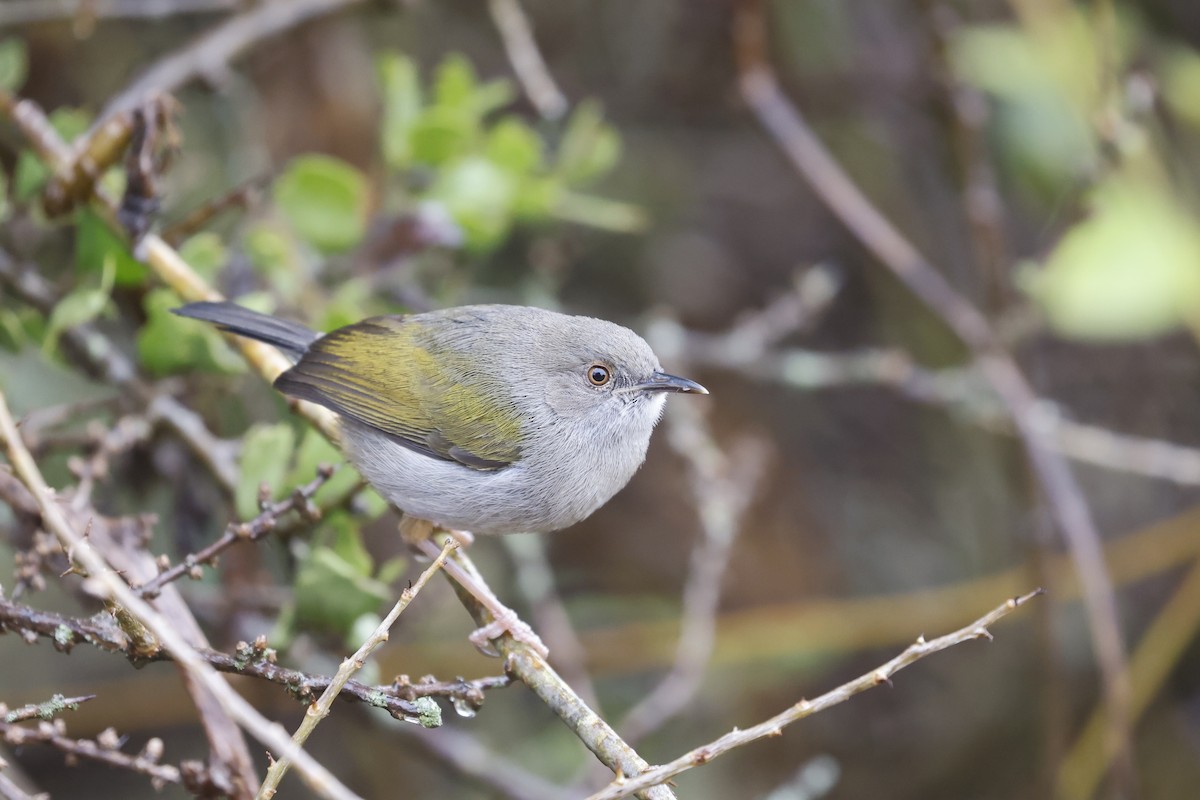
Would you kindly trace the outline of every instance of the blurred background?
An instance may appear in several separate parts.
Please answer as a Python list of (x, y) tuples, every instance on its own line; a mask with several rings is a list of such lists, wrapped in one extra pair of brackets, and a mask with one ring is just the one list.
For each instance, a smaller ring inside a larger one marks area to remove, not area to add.
[[(1188, 798), (1200, 781), (1199, 513), (1200, 333), (1200, 7), (1184, 0), (839, 0), (715, 1), (171, 2), (8, 0), (0, 4), (0, 81), (45, 109), (63, 137), (145, 100), (145, 86), (169, 84), (174, 99), (154, 181), (161, 211), (149, 219), (220, 292), (326, 330), (373, 314), (482, 302), (526, 303), (617, 320), (648, 336), (667, 368), (705, 383), (711, 398), (673, 402), (634, 482), (586, 522), (552, 536), (478, 540), (470, 551), (495, 590), (547, 638), (555, 665), (617, 726), (671, 671), (682, 629), (681, 696), (665, 720), (640, 711), (638, 752), (655, 764), (869, 671), (917, 638), (949, 632), (1036, 585), (1050, 593), (994, 628), (995, 642), (970, 642), (913, 666), (882, 687), (676, 779), (682, 798)], [(71, 462), (139, 402), (81, 369), (66, 348), (71, 329), (96, 330), (134, 361), (156, 390), (195, 410), (227, 447), (237, 480), (227, 485), (167, 425), (113, 456), (91, 499), (104, 514), (157, 514), (150, 550), (178, 560), (256, 510), (260, 482), (282, 497), (335, 455), (216, 335), (168, 315), (178, 302), (85, 207), (53, 216), (41, 201), (49, 175), (9, 117), (0, 131), (6, 195), (0, 239), (8, 261), (43, 278), (50, 300), (39, 305), (0, 269), (0, 384), (17, 414), (42, 413), (34, 450), (52, 486), (77, 483)], [(973, 366), (972, 351), (834, 216), (748, 105), (738, 69), (756, 68), (745, 21), (763, 21), (768, 59), (783, 91), (865, 195), (982, 315), (1038, 393), (1037, 434), (1070, 461), (1106, 550), (1132, 678), (1131, 768), (1108, 770), (1097, 658), (1063, 535), (1004, 406)], [(179, 588), (217, 650), (266, 634), (286, 665), (330, 674), (418, 569), (395, 537), (395, 517), (345, 469), (316, 498), (331, 505), (322, 522), (225, 553), (218, 568)], [(309, 749), (365, 798), (584, 797), (607, 779), (573, 735), (521, 685), (490, 691), (481, 709), (430, 732), (344, 702), (316, 733)], [(98, 696), (63, 719), (72, 738), (116, 727), (131, 752), (161, 736), (169, 763), (207, 754), (177, 671), (78, 646), (67, 656), (13, 634), (0, 637), (0, 700), (12, 707), (61, 694)], [(503, 670), (464, 641), (473, 624), (440, 579), (408, 611), (363, 679), (484, 677)], [(155, 797), (148, 779), (29, 745), (1, 751), (12, 770), (55, 798)], [(41, 586), (26, 580), (19, 602), (84, 617), (99, 608), (49, 569)], [(26, 530), (0, 503), (0, 586), (21, 586)], [(235, 686), (291, 730), (304, 712), (279, 686), (239, 679)], [(129, 188), (120, 157), (99, 183), (117, 194)], [(469, 777), (453, 756), (478, 755), (484, 777)], [(270, 6), (297, 16), (255, 29)], [(210, 220), (194, 213), (220, 197), (228, 200)], [(293, 776), (280, 796), (310, 796)]]

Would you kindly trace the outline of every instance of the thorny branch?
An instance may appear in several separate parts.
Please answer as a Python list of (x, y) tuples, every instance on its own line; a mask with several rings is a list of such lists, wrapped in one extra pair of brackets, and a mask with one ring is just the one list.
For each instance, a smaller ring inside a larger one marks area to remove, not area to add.
[(184, 576), (199, 577), (201, 565), (214, 565), (219, 555), (239, 541), (258, 541), (276, 530), (282, 517), (292, 511), (298, 512), (302, 517), (312, 520), (320, 518), (320, 509), (312, 502), (312, 498), (321, 487), (327, 483), (334, 473), (333, 466), (323, 465), (318, 468), (317, 477), (305, 485), (298, 487), (285, 499), (274, 502), (268, 500), (262, 504), (262, 512), (249, 522), (230, 524), (220, 537), (198, 552), (188, 555), (179, 563), (163, 570), (155, 578), (135, 588), (143, 598), (155, 598), (163, 586)]
[(744, 730), (736, 729), (714, 741), (694, 749), (667, 763), (653, 768), (634, 778), (618, 778), (605, 789), (590, 796), (587, 800), (616, 800), (661, 783), (692, 768), (702, 765), (736, 748), (764, 738), (779, 736), (788, 725), (844, 702), (856, 695), (881, 685), (892, 685), (891, 677), (901, 670), (930, 655), (974, 639), (993, 639), (988, 628), (1043, 592), (1039, 589), (1025, 595), (1011, 599), (963, 628), (927, 642), (922, 636), (900, 654), (874, 670), (812, 700), (804, 699), (773, 717)]
[[(40, 637), (51, 639), (56, 649), (68, 653), (75, 645), (84, 644), (123, 655), (135, 665), (172, 660), (171, 654), (162, 648), (138, 651), (129, 637), (106, 611), (85, 620), (35, 608), (0, 597), (0, 632), (13, 632), (31, 643)], [(510, 677), (499, 676), (468, 680), (438, 681), (430, 676), (415, 681), (402, 674), (390, 685), (369, 685), (350, 679), (338, 694), (344, 699), (383, 709), (397, 719), (417, 721), (424, 712), (415, 702), (422, 698), (440, 698), (477, 708), (482, 705), (485, 691), (510, 686)], [(265, 640), (259, 639), (252, 643), (241, 643), (233, 654), (210, 649), (197, 649), (197, 653), (209, 666), (220, 672), (258, 678), (283, 687), (298, 701), (311, 703), (332, 684), (331, 676), (308, 673), (277, 665), (274, 651), (266, 646)]]
[(85, 573), (100, 585), (113, 603), (157, 640), (187, 672), (192, 679), (214, 697), (226, 714), (266, 745), (292, 757), (312, 789), (322, 796), (339, 800), (352, 800), (357, 797), (312, 757), (295, 746), (282, 730), (270, 723), (211, 669), (182, 635), (129, 587), (111, 568), (86, 538), (69, 523), (20, 437), (3, 392), (0, 392), (0, 436), (15, 474), (28, 487), (38, 506), (43, 523), (59, 540), (77, 571)]
[(62, 720), (42, 721), (35, 727), (29, 728), (0, 721), (0, 740), (12, 746), (25, 746), (31, 744), (43, 744), (59, 750), (70, 757), (97, 761), (149, 777), (157, 790), (169, 784), (183, 784), (198, 794), (214, 797), (211, 793), (198, 791), (200, 787), (184, 779), (185, 773), (195, 778), (205, 775), (204, 765), (199, 762), (187, 762), (179, 767), (159, 763), (163, 748), (162, 741), (156, 738), (149, 740), (141, 752), (135, 755), (120, 751), (121, 737), (110, 728), (101, 733), (96, 740), (76, 739), (67, 736)]

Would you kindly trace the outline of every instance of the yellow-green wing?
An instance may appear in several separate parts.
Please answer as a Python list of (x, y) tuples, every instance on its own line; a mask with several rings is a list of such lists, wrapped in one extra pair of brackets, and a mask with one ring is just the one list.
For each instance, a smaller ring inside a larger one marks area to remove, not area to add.
[(438, 327), (452, 322), (423, 315), (418, 322), (407, 322), (403, 316), (375, 317), (331, 332), (313, 343), (298, 362), (276, 380), (275, 386), (285, 394), (322, 405), (342, 415), (372, 427), (400, 443), (426, 455), (482, 470), (501, 469), (520, 457), (521, 418), (494, 378), (471, 366), (460, 349), (438, 345)]

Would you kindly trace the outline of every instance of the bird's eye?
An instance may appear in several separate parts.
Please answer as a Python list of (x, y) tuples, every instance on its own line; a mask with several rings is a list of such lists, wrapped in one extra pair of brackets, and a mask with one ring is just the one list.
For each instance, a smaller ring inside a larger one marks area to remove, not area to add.
[(589, 382), (594, 386), (600, 387), (606, 385), (610, 380), (610, 372), (608, 368), (599, 364), (595, 364), (588, 367), (587, 375)]

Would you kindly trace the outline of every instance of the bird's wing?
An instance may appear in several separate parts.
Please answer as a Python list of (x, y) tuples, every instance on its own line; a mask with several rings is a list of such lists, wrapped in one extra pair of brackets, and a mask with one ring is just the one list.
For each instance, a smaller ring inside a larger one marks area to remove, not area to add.
[(521, 418), (511, 401), (506, 402), (486, 370), (474, 369), (461, 350), (449, 347), (431, 353), (428, 325), (449, 324), (438, 321), (407, 324), (403, 316), (374, 317), (331, 332), (313, 343), (300, 360), (274, 382), (277, 389), (290, 396), (311, 401), (380, 431), (406, 447), (434, 458), (457, 462), (476, 470), (496, 470), (512, 464), (520, 455)]

